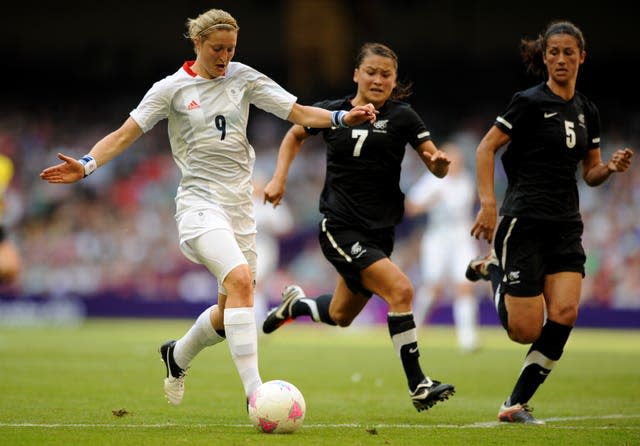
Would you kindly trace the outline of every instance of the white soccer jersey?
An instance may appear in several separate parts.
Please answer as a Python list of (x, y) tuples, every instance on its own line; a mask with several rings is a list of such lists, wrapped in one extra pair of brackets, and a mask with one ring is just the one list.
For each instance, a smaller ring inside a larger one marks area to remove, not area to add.
[(469, 233), (473, 220), (473, 207), (475, 195), (474, 183), (470, 175), (465, 172), (456, 175), (450, 174), (443, 178), (437, 178), (427, 171), (409, 191), (407, 195), (407, 199), (419, 205), (427, 205), (428, 221), (421, 243), (421, 269), (423, 280), (433, 282), (449, 278), (458, 281), (464, 280), (464, 275), (469, 260), (476, 255), (476, 245)]
[(251, 202), (251, 179), (256, 153), (245, 135), (251, 104), (282, 119), (288, 117), (297, 98), (285, 90), (269, 77), (242, 63), (232, 62), (228, 65), (225, 75), (214, 79), (204, 79), (190, 69), (193, 62), (186, 62), (177, 72), (155, 83), (130, 115), (146, 133), (161, 119), (168, 118), (168, 132), (174, 159), (181, 171), (182, 175), (176, 198), (178, 204), (183, 197), (188, 200), (199, 199), (222, 206), (234, 206)]
[(427, 206), (429, 218), (429, 226), (435, 228), (449, 228), (453, 225), (459, 225), (467, 228), (471, 226), (475, 192), (473, 180), (465, 171), (455, 175), (451, 174), (443, 178), (438, 178), (426, 171), (410, 189), (407, 194), (408, 200), (420, 206)]

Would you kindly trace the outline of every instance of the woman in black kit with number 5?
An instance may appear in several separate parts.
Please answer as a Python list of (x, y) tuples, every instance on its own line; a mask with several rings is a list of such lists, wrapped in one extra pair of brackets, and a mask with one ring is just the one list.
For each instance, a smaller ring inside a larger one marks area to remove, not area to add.
[(586, 58), (585, 41), (581, 30), (569, 21), (552, 22), (538, 39), (522, 41), (521, 50), (523, 58), (532, 72), (546, 75), (546, 81), (515, 94), (505, 112), (501, 114), (481, 141), (476, 152), (476, 168), (480, 208), (470, 234), (491, 243), (497, 223), (496, 200), (494, 189), (494, 157), (499, 149), (509, 143), (501, 159), (509, 182), (500, 213), (502, 218), (495, 234), (494, 250), (487, 256), (471, 261), (466, 275), (471, 280), (491, 280), (495, 293), (494, 298), (501, 322), (514, 342), (531, 345), (513, 391), (500, 408), (498, 416), (499, 421), (538, 424), (544, 423), (533, 417), (528, 402), (559, 360), (577, 318), (586, 257), (582, 245), (583, 222), (580, 214), (576, 174), (578, 164), (582, 165), (582, 177), (589, 186), (600, 186), (612, 173), (625, 171), (631, 164), (632, 151), (627, 148), (615, 152), (606, 164), (602, 162), (600, 148), (600, 116), (596, 105), (575, 89), (579, 68)]

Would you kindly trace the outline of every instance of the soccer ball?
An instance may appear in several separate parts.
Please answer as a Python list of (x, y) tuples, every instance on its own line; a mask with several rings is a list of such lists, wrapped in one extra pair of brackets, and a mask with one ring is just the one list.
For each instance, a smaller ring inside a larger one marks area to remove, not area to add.
[(264, 383), (250, 396), (248, 407), (249, 417), (254, 425), (260, 432), (269, 433), (294, 433), (302, 424), (305, 417), (306, 406), (304, 398), (299, 389), (289, 382), (281, 380), (273, 380)]

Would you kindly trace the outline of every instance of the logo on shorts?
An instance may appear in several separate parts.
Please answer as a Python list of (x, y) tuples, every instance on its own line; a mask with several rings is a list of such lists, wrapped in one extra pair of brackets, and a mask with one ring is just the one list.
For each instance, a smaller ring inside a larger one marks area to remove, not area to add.
[(520, 271), (516, 271), (518, 270), (514, 271), (510, 271), (507, 275), (507, 280), (509, 284), (515, 284), (520, 282)]
[(360, 244), (358, 241), (351, 246), (350, 252), (353, 257), (358, 258), (363, 255), (366, 251)]

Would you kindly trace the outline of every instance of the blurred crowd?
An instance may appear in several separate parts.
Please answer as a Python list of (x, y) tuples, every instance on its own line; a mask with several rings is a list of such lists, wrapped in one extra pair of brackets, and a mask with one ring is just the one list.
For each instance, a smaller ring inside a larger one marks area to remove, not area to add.
[[(56, 162), (56, 154), (61, 151), (81, 158), (101, 136), (116, 128), (124, 117), (122, 104), (114, 104), (114, 110), (65, 110), (59, 113), (15, 112), (0, 114), (0, 152), (14, 160), (16, 172), (7, 192), (3, 225), (21, 253), (24, 268), (18, 284), (0, 289), (0, 294), (51, 297), (113, 295), (122, 299), (211, 301), (216, 294), (216, 284), (211, 275), (186, 259), (179, 250), (174, 217), (174, 196), (179, 174), (170, 154), (165, 127), (160, 124), (119, 157), (79, 183), (70, 185), (50, 185), (39, 179), (40, 170)], [(585, 224), (584, 243), (588, 257), (582, 304), (614, 308), (640, 308), (640, 173), (636, 167), (627, 174), (616, 176), (602, 186), (589, 189), (580, 178), (581, 205)], [(333, 290), (335, 273), (320, 253), (316, 237), (319, 218), (317, 203), (324, 176), (324, 149), (321, 138), (311, 138), (292, 166), (280, 230), (272, 212), (270, 222), (262, 224), (258, 212), (258, 231), (271, 232), (275, 242), (268, 248), (279, 252), (259, 254), (258, 261), (275, 258), (273, 268), (261, 279), (260, 290), (267, 300), (276, 301), (284, 284), (294, 281), (304, 286), (313, 295)], [(256, 167), (256, 194), (272, 173), (280, 140), (288, 125), (257, 110), (248, 132), (257, 155)], [(395, 260), (419, 280), (417, 247), (425, 217), (407, 219), (398, 229)], [(467, 166), (474, 167), (474, 153), (480, 134), (492, 123), (488, 120), (479, 131), (470, 126), (437, 138), (436, 143), (454, 142), (464, 150)], [(424, 170), (417, 157), (408, 149), (402, 175), (403, 190), (407, 190)], [(633, 144), (610, 132), (603, 135), (603, 158), (607, 160), (612, 150)], [(499, 166), (497, 192), (507, 185)]]

